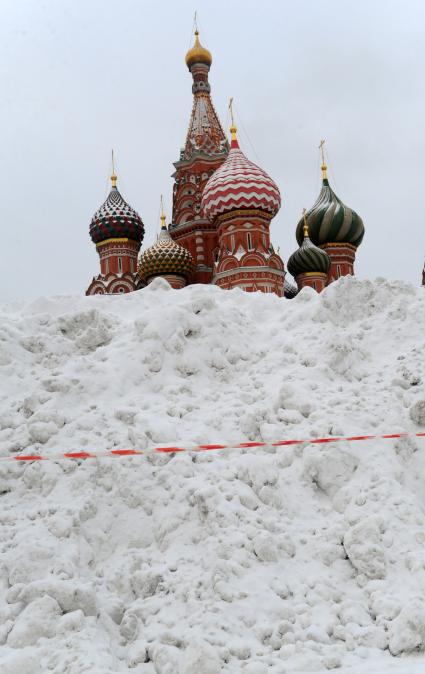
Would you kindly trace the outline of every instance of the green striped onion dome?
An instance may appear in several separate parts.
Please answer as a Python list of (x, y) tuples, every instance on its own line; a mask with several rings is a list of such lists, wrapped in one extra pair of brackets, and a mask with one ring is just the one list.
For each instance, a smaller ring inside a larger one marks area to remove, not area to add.
[(169, 274), (174, 274), (185, 277), (188, 281), (193, 274), (195, 266), (193, 258), (190, 252), (172, 239), (165, 225), (161, 229), (157, 242), (142, 253), (139, 260), (138, 275), (143, 281), (147, 282), (149, 278)]
[(144, 226), (142, 220), (136, 211), (127, 204), (116, 187), (117, 186), (113, 186), (106, 200), (93, 216), (90, 226), (90, 234), (92, 241), (96, 244), (107, 240), (111, 238), (127, 238), (139, 242), (143, 240), (144, 232)]
[[(353, 210), (345, 205), (336, 195), (331, 188), (327, 178), (323, 178), (322, 188), (318, 198), (314, 205), (306, 214), (306, 218), (312, 243), (320, 246), (327, 243), (335, 243), (342, 242), (351, 244), (357, 247), (362, 241), (364, 234), (364, 226), (361, 217)], [(302, 217), (297, 226), (296, 233), (297, 242), (301, 247), (303, 240), (303, 228), (304, 222)]]
[(292, 254), (288, 260), (287, 265), (288, 271), (295, 277), (301, 274), (308, 273), (322, 273), (327, 274), (330, 267), (331, 261), (329, 255), (323, 250), (314, 245), (307, 234), (304, 229), (303, 236), (303, 240), (299, 249)]

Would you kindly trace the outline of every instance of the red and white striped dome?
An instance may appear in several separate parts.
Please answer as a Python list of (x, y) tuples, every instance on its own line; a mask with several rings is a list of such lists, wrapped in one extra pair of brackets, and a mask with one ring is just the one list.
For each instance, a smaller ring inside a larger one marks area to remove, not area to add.
[(238, 209), (256, 209), (268, 212), (273, 216), (279, 211), (281, 200), (279, 189), (275, 182), (270, 178), (268, 174), (248, 159), (239, 148), (237, 140), (233, 137), (228, 157), (224, 162), (212, 175), (205, 186), (202, 197), (202, 208), (205, 215), (212, 221), (219, 215)]

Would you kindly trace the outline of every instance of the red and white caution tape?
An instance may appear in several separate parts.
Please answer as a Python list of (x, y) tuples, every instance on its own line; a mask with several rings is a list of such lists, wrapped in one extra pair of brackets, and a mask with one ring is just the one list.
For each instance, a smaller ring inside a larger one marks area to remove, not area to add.
[(264, 442), (245, 442), (230, 445), (220, 444), (208, 444), (189, 446), (179, 446), (153, 447), (141, 450), (135, 449), (118, 449), (103, 451), (86, 451), (68, 452), (54, 455), (30, 454), (19, 454), (0, 457), (0, 461), (55, 461), (67, 459), (91, 459), (101, 457), (120, 457), (149, 455), (165, 453), (166, 454), (184, 452), (197, 452), (230, 449), (243, 449), (267, 447), (280, 447), (293, 445), (334, 443), (341, 441), (353, 442), (380, 439), (395, 439), (409, 437), (425, 437), (425, 433), (397, 433), (378, 435), (364, 435), (301, 439), (288, 439), (270, 443)]

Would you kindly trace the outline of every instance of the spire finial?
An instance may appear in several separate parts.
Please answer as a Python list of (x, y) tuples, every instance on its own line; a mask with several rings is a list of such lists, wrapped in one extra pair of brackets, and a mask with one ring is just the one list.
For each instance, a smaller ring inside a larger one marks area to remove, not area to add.
[(193, 26), (194, 32), (194, 43), (187, 53), (185, 59), (186, 64), (190, 71), (193, 64), (204, 64), (210, 67), (212, 63), (212, 57), (210, 52), (205, 48), (201, 44), (199, 38), (199, 33), (197, 21), (197, 16), (195, 11)]
[(161, 230), (165, 230), (167, 229), (165, 221), (166, 221), (166, 217), (164, 211), (163, 199), (163, 195), (161, 193), (160, 202), (160, 207), (161, 213), (160, 217), (161, 221)]
[(111, 179), (112, 187), (116, 187), (117, 180), (117, 176), (115, 172), (114, 153), (113, 148), (111, 152), (112, 156), (112, 172)]
[(325, 162), (324, 148), (325, 140), (321, 140), (319, 146), (320, 152), (321, 150), (322, 166), (321, 164), (322, 176), (323, 180), (327, 180), (327, 166)]
[(304, 222), (303, 229), (304, 238), (310, 237), (309, 236), (309, 227), (307, 223), (306, 214), (307, 212), (305, 208), (304, 208), (302, 212), (303, 214), (303, 218)]
[(229, 100), (229, 105), (228, 107), (230, 112), (231, 120), (230, 133), (231, 131), (231, 148), (239, 148), (238, 142), (237, 139), (237, 128), (234, 121), (233, 108), (233, 98), (232, 96)]

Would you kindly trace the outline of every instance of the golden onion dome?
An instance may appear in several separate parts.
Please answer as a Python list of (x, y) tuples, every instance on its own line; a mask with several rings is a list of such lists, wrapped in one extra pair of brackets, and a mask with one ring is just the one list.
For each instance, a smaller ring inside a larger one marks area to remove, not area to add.
[(205, 48), (201, 44), (199, 40), (199, 33), (197, 29), (195, 32), (195, 41), (194, 45), (187, 53), (185, 59), (186, 64), (189, 68), (196, 63), (202, 63), (211, 66), (212, 60), (212, 56), (210, 52)]
[(156, 244), (153, 245), (142, 253), (139, 261), (138, 274), (140, 279), (146, 283), (153, 277), (171, 274), (182, 276), (189, 282), (195, 269), (194, 261), (190, 252), (182, 246), (176, 243), (171, 237), (165, 224), (165, 216), (161, 215), (162, 227)]

